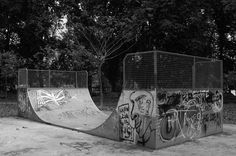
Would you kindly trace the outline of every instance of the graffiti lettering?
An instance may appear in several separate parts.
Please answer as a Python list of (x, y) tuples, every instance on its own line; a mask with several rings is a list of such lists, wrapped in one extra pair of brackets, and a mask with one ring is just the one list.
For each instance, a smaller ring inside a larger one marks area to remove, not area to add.
[(129, 111), (130, 111), (129, 107), (129, 103), (125, 103), (127, 104), (123, 104), (118, 107), (119, 116), (120, 120), (120, 124), (121, 128), (120, 130), (121, 138), (126, 140), (133, 141), (134, 139), (134, 131), (130, 124)]
[(185, 138), (189, 138), (191, 139), (198, 136), (200, 133), (201, 129), (200, 125), (201, 117), (201, 112), (199, 107), (194, 105), (193, 105), (189, 107), (186, 107), (180, 110), (172, 109), (168, 110), (164, 115), (161, 121), (161, 128), (160, 133), (162, 140), (166, 141), (168, 140), (172, 140), (179, 136), (180, 137), (181, 136)]
[(157, 99), (161, 122), (160, 125), (160, 136), (163, 141), (169, 141), (174, 139), (178, 137), (190, 138), (191, 139), (195, 138), (201, 135), (202, 129), (205, 133), (210, 122), (216, 125), (220, 126), (222, 125), (221, 121), (220, 112), (222, 111), (223, 105), (222, 99), (222, 95), (218, 90), (214, 93), (210, 91), (195, 91), (191, 92), (170, 92), (158, 93)]

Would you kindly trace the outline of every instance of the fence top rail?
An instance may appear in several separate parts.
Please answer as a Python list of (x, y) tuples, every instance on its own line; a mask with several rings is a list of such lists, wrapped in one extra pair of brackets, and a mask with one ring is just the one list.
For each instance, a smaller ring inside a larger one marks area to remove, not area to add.
[(130, 53), (126, 54), (125, 58), (124, 59), (125, 61), (126, 57), (134, 55), (142, 54), (153, 53), (158, 53), (172, 55), (178, 56), (189, 57), (193, 58), (204, 59), (210, 61), (222, 61), (222, 60), (204, 57), (197, 56), (193, 55), (182, 54), (178, 53), (169, 52), (157, 50), (152, 50), (154, 51), (150, 51), (138, 52)]
[(47, 71), (60, 72), (75, 72), (80, 73), (78, 72), (84, 73), (82, 72), (87, 73), (89, 73), (85, 70), (77, 71), (73, 71), (59, 70), (53, 70), (47, 69), (49, 70), (34, 69), (22, 68), (18, 69), (19, 70), (35, 71)]

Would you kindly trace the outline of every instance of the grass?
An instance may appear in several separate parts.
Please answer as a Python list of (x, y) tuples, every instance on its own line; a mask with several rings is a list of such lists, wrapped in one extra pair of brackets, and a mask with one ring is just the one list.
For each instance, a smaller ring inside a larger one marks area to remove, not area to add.
[(228, 104), (224, 104), (223, 118), (224, 122), (225, 123), (232, 124), (236, 124), (236, 103), (226, 103)]

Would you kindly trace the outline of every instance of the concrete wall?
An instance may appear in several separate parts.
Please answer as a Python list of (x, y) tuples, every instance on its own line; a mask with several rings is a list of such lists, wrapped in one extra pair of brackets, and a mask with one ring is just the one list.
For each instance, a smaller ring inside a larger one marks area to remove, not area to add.
[(18, 104), (19, 116), (22, 117), (37, 121), (38, 121), (42, 122), (41, 121), (35, 113), (31, 105), (30, 105), (28, 93), (27, 88), (18, 88)]
[(185, 141), (217, 133), (222, 132), (223, 128), (223, 123), (222, 119), (223, 113), (223, 98), (221, 90), (180, 90), (150, 91), (140, 90), (142, 91), (123, 91), (121, 97), (123, 97), (118, 104), (117, 111), (119, 115), (120, 131), (120, 139), (137, 144), (141, 144), (144, 146), (151, 148), (160, 148), (181, 143)]
[(181, 143), (185, 141), (195, 139), (209, 135), (218, 133), (223, 131), (223, 96), (221, 90), (197, 90), (193, 91), (189, 90), (187, 91), (173, 91), (157, 92), (157, 100), (159, 115), (159, 120), (157, 129), (156, 133), (157, 137), (157, 148), (159, 148)]
[(155, 148), (156, 144), (156, 126), (158, 119), (158, 114), (156, 102), (156, 93), (153, 89), (153, 91), (143, 91), (145, 90), (137, 91), (129, 91), (125, 90), (127, 91), (123, 91), (117, 107), (117, 111), (119, 115), (120, 121), (119, 119), (120, 129), (120, 136), (121, 140), (131, 142), (135, 144), (141, 144), (147, 147), (154, 148)]

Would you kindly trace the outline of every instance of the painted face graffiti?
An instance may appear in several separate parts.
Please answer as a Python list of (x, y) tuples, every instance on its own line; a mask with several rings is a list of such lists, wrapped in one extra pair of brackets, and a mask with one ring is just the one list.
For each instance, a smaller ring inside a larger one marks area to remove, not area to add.
[(132, 92), (130, 96), (130, 100), (132, 104), (134, 104), (133, 110), (135, 111), (132, 111), (141, 115), (150, 116), (151, 116), (153, 111), (153, 100), (154, 102), (152, 94), (146, 91), (135, 91), (137, 92)]
[(151, 93), (146, 91), (135, 91), (130, 94), (130, 100), (132, 109), (131, 112), (131, 118), (133, 122), (134, 120), (134, 127), (138, 135), (138, 142), (140, 142), (143, 144), (144, 144), (149, 140), (151, 133), (151, 132), (153, 129), (151, 127), (151, 119), (153, 111), (154, 103), (154, 99)]

